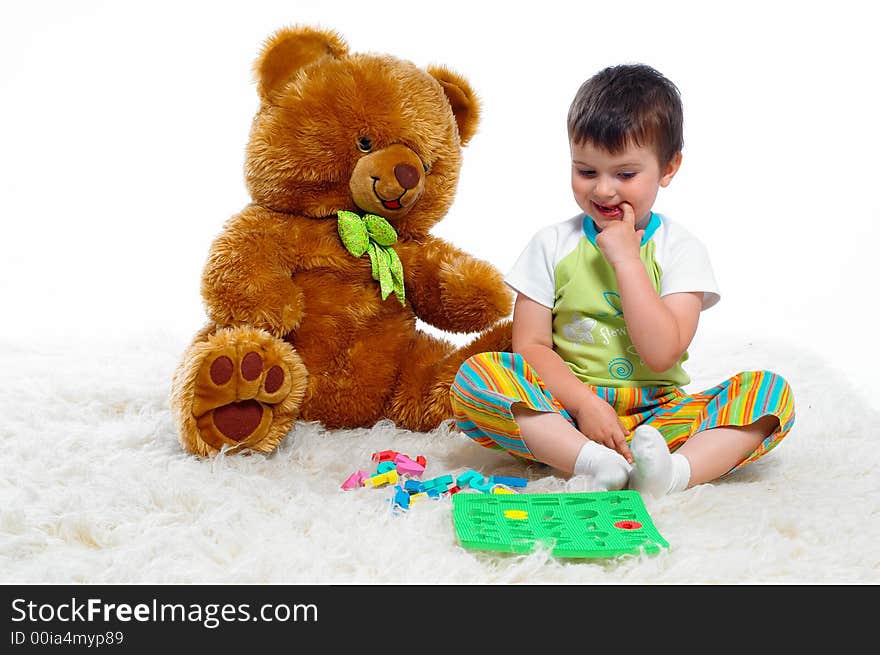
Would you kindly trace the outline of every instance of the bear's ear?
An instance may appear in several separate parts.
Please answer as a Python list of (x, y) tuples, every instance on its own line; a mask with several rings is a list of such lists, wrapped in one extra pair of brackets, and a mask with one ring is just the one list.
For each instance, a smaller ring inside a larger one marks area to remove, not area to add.
[(464, 147), (475, 134), (479, 120), (480, 108), (479, 101), (469, 84), (462, 76), (442, 66), (429, 66), (427, 70), (441, 85), (451, 105), (457, 124), (461, 143)]
[(340, 57), (348, 53), (348, 45), (339, 35), (332, 31), (303, 26), (282, 28), (266, 40), (261, 53), (254, 65), (254, 71), (258, 85), (258, 91), (262, 100), (272, 100), (274, 96), (295, 73), (304, 66), (324, 56)]

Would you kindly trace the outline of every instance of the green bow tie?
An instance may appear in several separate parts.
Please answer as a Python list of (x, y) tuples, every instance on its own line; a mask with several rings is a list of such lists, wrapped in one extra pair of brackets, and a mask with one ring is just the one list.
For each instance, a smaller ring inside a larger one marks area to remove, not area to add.
[(382, 300), (386, 299), (390, 293), (394, 292), (402, 306), (406, 304), (402, 263), (392, 246), (397, 240), (397, 233), (388, 221), (380, 216), (369, 214), (361, 217), (353, 212), (338, 210), (338, 231), (344, 246), (354, 257), (360, 257), (368, 251), (371, 262), (373, 279), (379, 281)]

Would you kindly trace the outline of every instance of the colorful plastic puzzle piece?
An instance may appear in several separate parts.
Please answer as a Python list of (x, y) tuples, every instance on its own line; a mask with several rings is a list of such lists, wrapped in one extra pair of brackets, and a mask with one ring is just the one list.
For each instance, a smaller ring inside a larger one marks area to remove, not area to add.
[(399, 454), (397, 451), (389, 450), (374, 452), (371, 456), (372, 461), (376, 462), (393, 461), (395, 457)]
[(469, 484), (471, 488), (477, 491), (484, 492), (488, 492), (492, 488), (493, 484), (491, 476), (487, 477), (479, 476), (478, 477), (470, 479)]
[(347, 478), (340, 488), (347, 490), (361, 487), (364, 480), (369, 476), (364, 470), (358, 470)]
[(493, 476), (493, 482), (496, 484), (501, 484), (508, 487), (519, 488), (523, 488), (527, 486), (528, 480), (525, 478), (505, 476)]
[(410, 505), (410, 495), (404, 488), (399, 485), (395, 485), (395, 493), (393, 502), (395, 507), (400, 507), (404, 509), (409, 509)]
[(482, 479), (483, 478), (482, 474), (474, 470), (469, 470), (457, 477), (456, 483), (460, 488), (464, 488), (469, 486), (471, 480), (475, 478), (478, 479)]
[(449, 485), (453, 484), (453, 475), (445, 475), (439, 477), (423, 481), (423, 486), (427, 489), (435, 488), (441, 491), (446, 491)]
[(641, 553), (655, 554), (670, 546), (655, 527), (639, 493), (633, 490), (547, 494), (457, 494), (453, 496), (453, 521), (458, 542), (467, 549), (513, 553), (528, 553), (542, 546), (549, 548), (553, 556), (563, 558), (598, 558)]
[(396, 469), (392, 469), (384, 473), (374, 475), (366, 478), (363, 482), (364, 486), (380, 487), (386, 484), (393, 484), (397, 483), (399, 477)]
[(380, 474), (388, 472), (390, 470), (394, 470), (397, 468), (394, 462), (390, 461), (383, 461), (378, 464), (376, 472)]
[(410, 479), (405, 482), (404, 485), (405, 490), (411, 493), (418, 493), (424, 491), (424, 484), (420, 480), (416, 480)]
[(388, 460), (389, 461), (384, 461), (379, 463), (376, 468), (376, 473), (385, 473), (391, 470), (397, 470), (396, 464), (392, 461)]
[(401, 474), (406, 474), (415, 476), (419, 476), (423, 474), (425, 470), (425, 466), (411, 459), (407, 455), (398, 454), (394, 461), (397, 471)]

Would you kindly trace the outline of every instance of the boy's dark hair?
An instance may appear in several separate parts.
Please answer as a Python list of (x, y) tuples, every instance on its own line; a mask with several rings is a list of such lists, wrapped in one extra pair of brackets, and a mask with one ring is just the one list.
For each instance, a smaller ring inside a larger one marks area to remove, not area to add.
[(641, 146), (653, 146), (663, 167), (668, 164), (676, 153), (681, 151), (683, 146), (683, 111), (679, 91), (675, 85), (652, 67), (642, 64), (628, 64), (609, 67), (597, 73), (581, 85), (570, 107), (568, 115), (568, 137), (577, 145), (588, 141), (614, 154), (624, 151), (630, 141)]

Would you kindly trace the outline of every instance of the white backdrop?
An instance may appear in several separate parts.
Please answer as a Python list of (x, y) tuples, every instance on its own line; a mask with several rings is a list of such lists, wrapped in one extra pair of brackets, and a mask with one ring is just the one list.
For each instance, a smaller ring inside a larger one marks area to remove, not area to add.
[(72, 339), (108, 330), (136, 335), (161, 331), (189, 335), (204, 322), (198, 283), (209, 245), (225, 220), (249, 202), (243, 179), (243, 152), (257, 100), (250, 67), (265, 37), (285, 24), (308, 23), (337, 30), (355, 51), (388, 52), (420, 64), (443, 63), (467, 76), (484, 104), (482, 126), (466, 152), (459, 192), (450, 215), (434, 232), (506, 271), (534, 231), (578, 212), (570, 193), (565, 117), (570, 100), (583, 79), (606, 65), (637, 61), (653, 65), (680, 86), (685, 106), (684, 167), (654, 207), (684, 223), (708, 245), (722, 290), (722, 303), (704, 314), (698, 338), (711, 339), (734, 333), (785, 339), (821, 353), (860, 384), (870, 385), (877, 370), (875, 275), (880, 215), (878, 192), (878, 11), (863, 2), (738, 2), (734, 3), (602, 2), (482, 3), (456, 0), (428, 3), (371, 1), (111, 2), (81, 1), (4, 3), (0, 14), (0, 336), (5, 341)]

